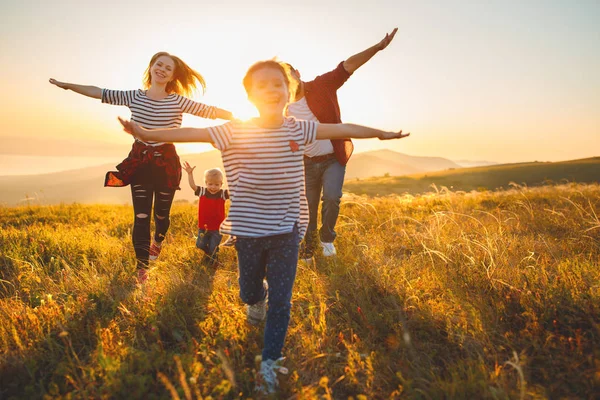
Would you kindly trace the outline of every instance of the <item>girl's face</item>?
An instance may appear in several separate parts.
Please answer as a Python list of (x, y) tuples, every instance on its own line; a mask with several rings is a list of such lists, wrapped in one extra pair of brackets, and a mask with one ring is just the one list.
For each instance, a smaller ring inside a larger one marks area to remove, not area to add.
[(289, 90), (282, 72), (275, 68), (270, 67), (266, 67), (254, 71), (252, 75), (252, 85), (248, 96), (250, 100), (257, 108), (261, 116), (282, 116), (289, 99)]
[(172, 58), (164, 55), (157, 58), (150, 70), (151, 74), (152, 83), (162, 84), (166, 84), (172, 80), (175, 70), (175, 64)]

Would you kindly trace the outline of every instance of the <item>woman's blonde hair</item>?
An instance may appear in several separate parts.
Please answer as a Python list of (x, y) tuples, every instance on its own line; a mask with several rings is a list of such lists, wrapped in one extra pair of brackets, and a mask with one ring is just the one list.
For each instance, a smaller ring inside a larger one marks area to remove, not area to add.
[(158, 52), (152, 57), (148, 66), (144, 74), (144, 78), (143, 82), (146, 89), (150, 87), (152, 83), (151, 73), (150, 72), (151, 68), (159, 57), (166, 56), (172, 59), (175, 66), (173, 74), (173, 80), (167, 83), (165, 90), (168, 93), (175, 93), (187, 97), (191, 96), (196, 89), (198, 84), (201, 86), (203, 95), (206, 89), (206, 84), (202, 75), (190, 67), (179, 58), (166, 52)]

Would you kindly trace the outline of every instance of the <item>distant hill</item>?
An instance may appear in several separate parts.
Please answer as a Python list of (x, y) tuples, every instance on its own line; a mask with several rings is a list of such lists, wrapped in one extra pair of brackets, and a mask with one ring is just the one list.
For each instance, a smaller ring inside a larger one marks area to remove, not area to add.
[[(93, 167), (40, 175), (0, 176), (0, 204), (12, 205), (27, 202), (38, 204), (77, 203), (104, 203), (117, 204), (130, 203), (130, 188), (103, 188), (103, 182), (106, 171), (116, 169), (112, 163)], [(353, 155), (347, 168), (346, 179), (352, 179), (388, 175), (402, 175), (433, 171), (460, 167), (448, 159), (436, 157), (416, 157), (388, 150), (380, 150)], [(203, 182), (203, 171), (210, 168), (218, 167), (224, 169), (220, 154), (217, 150), (202, 153), (181, 155), (181, 160), (196, 166), (195, 175), (196, 184)], [(189, 186), (185, 172), (181, 184), (182, 190), (177, 192), (175, 200), (196, 201)]]
[(473, 167), (488, 166), (497, 165), (501, 163), (489, 161), (483, 160), (452, 160), (456, 163), (461, 167), (466, 168)]
[[(122, 204), (131, 202), (131, 196), (129, 187), (121, 188), (107, 188), (103, 186), (105, 173), (110, 170), (115, 170), (115, 164), (106, 164), (99, 166), (40, 175), (8, 176), (0, 176), (0, 204), (10, 205), (21, 204), (29, 202), (35, 204), (81, 203), (96, 204)], [(180, 156), (181, 160), (196, 166), (194, 173), (196, 183), (200, 184), (203, 180), (203, 170), (216, 167), (223, 168), (221, 157), (218, 151), (209, 152)], [(195, 197), (187, 182), (187, 175), (184, 171), (181, 183), (182, 190), (176, 192), (175, 200), (195, 201)]]
[[(462, 168), (452, 161), (438, 157), (416, 157), (388, 150), (377, 150), (353, 155), (347, 168), (345, 190), (356, 193), (380, 194), (401, 193), (418, 193), (430, 191), (433, 183), (439, 187), (445, 186), (454, 190), (493, 189), (500, 187), (507, 187), (510, 182), (538, 185), (546, 180), (559, 181), (563, 180), (583, 182), (594, 182), (600, 179), (600, 158), (596, 158), (557, 163), (527, 163), (499, 165), (486, 167)], [(115, 165), (107, 164), (88, 168), (38, 175), (12, 176), (0, 176), (0, 205), (13, 205), (26, 203), (37, 204), (79, 203), (96, 204), (123, 204), (131, 202), (130, 188), (103, 188), (104, 175), (107, 171), (115, 169)], [(181, 155), (181, 160), (196, 166), (194, 175), (197, 184), (202, 184), (204, 170), (216, 167), (223, 168), (220, 154), (217, 150), (202, 153)], [(187, 182), (187, 176), (184, 172), (181, 184), (181, 190), (176, 193), (175, 200), (194, 202), (196, 199)]]
[(585, 183), (600, 182), (600, 157), (560, 162), (536, 162), (496, 165), (494, 166), (457, 169), (453, 170), (406, 176), (395, 176), (347, 181), (344, 186), (344, 190), (356, 194), (366, 194), (371, 196), (408, 193), (413, 194), (434, 191), (433, 184), (439, 189), (445, 187), (454, 191), (489, 190), (509, 187), (512, 182), (520, 185), (535, 186), (553, 182), (553, 183), (576, 182)]
[(392, 176), (413, 174), (444, 170), (454, 168), (462, 168), (458, 164), (445, 158), (437, 157), (426, 157), (412, 156), (389, 150), (379, 150), (362, 153), (354, 154), (351, 158), (347, 166), (346, 175), (346, 179), (364, 178), (380, 176), (387, 174)]

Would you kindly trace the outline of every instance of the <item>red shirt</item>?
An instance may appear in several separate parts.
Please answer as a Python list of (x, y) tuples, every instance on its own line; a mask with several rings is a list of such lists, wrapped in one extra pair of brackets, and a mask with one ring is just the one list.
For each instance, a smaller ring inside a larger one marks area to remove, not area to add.
[[(343, 61), (334, 70), (318, 76), (313, 80), (309, 82), (304, 82), (304, 92), (308, 106), (320, 123), (341, 123), (341, 114), (337, 97), (337, 90), (346, 82), (350, 75), (343, 67)], [(336, 158), (341, 165), (346, 165), (353, 151), (354, 147), (350, 139), (339, 139), (335, 140), (331, 140)]]
[(212, 230), (219, 230), (221, 224), (225, 218), (225, 202), (229, 197), (229, 191), (222, 189), (212, 195), (205, 187), (198, 186), (195, 192), (195, 195), (199, 196), (198, 211), (198, 225), (199, 229)]

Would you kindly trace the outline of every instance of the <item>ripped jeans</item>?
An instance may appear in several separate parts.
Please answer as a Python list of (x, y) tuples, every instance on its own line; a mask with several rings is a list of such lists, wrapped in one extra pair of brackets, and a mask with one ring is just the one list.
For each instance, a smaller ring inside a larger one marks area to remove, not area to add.
[(175, 189), (159, 188), (152, 184), (142, 183), (132, 183), (131, 187), (134, 212), (134, 223), (132, 235), (132, 239), (137, 261), (137, 268), (148, 268), (150, 243), (151, 242), (150, 221), (150, 216), (152, 209), (152, 205), (154, 200), (154, 213), (155, 231), (154, 240), (159, 243), (163, 241), (170, 225), (170, 212), (175, 193)]

